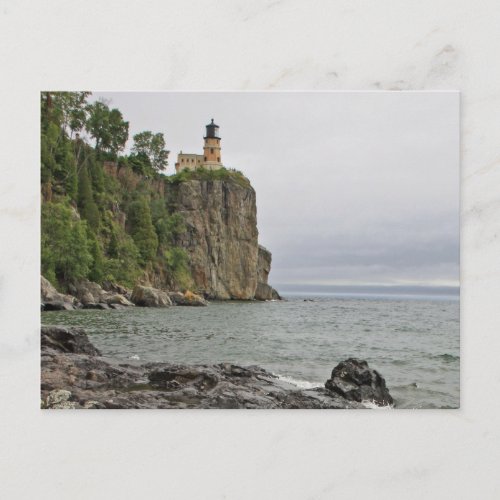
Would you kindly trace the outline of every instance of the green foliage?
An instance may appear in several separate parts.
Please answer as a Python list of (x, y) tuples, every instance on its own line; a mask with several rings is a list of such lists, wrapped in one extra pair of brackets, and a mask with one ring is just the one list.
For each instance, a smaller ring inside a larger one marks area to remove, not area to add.
[[(128, 139), (128, 124), (118, 109), (111, 109), (103, 102), (88, 103), (89, 92), (42, 92), (41, 97), (41, 177), (43, 198), (42, 213), (42, 274), (56, 286), (63, 290), (70, 283), (85, 278), (101, 283), (107, 279), (132, 287), (140, 275), (153, 269), (166, 274), (172, 284), (187, 288), (192, 286), (187, 254), (175, 244), (186, 229), (180, 214), (171, 213), (164, 198), (158, 196), (157, 181), (162, 176), (168, 182), (160, 173), (167, 165), (168, 153), (163, 135), (147, 131), (135, 136), (132, 154), (118, 157)], [(81, 137), (79, 132), (84, 132), (95, 140), (94, 148)], [(104, 161), (116, 162), (112, 169), (104, 168)]]
[(145, 197), (141, 197), (131, 203), (128, 209), (128, 219), (130, 226), (130, 231), (133, 239), (139, 251), (142, 264), (145, 264), (153, 260), (156, 255), (158, 247), (158, 237), (156, 233), (152, 222), (151, 213), (148, 201)]
[(154, 134), (150, 131), (145, 131), (133, 136), (134, 144), (132, 150), (135, 155), (142, 155), (147, 158), (152, 168), (157, 172), (165, 170), (168, 164), (168, 158), (169, 152), (165, 148), (165, 140), (162, 133), (158, 133)]
[(181, 248), (177, 247), (173, 247), (163, 252), (164, 260), (167, 269), (170, 273), (175, 283), (182, 289), (188, 289), (192, 287), (193, 283), (192, 277), (188, 265), (189, 261), (187, 253)]
[(78, 194), (78, 206), (82, 217), (88, 221), (90, 225), (94, 230), (98, 229), (100, 222), (99, 210), (95, 202), (94, 202), (91, 182), (89, 178), (87, 168), (83, 167), (79, 171)]
[(89, 251), (92, 257), (93, 264), (89, 271), (88, 276), (89, 279), (96, 282), (101, 282), (105, 277), (105, 260), (101, 246), (101, 244), (98, 240), (94, 232), (88, 228), (87, 233), (88, 245)]
[(128, 138), (128, 133), (129, 123), (123, 120), (123, 116), (119, 110), (115, 108), (110, 110), (107, 104), (100, 101), (98, 101), (87, 106), (87, 111), (89, 116), (86, 124), (86, 128), (91, 136), (96, 142), (96, 151), (110, 152), (114, 156), (123, 149)]
[(86, 277), (93, 263), (93, 259), (89, 247), (87, 236), (87, 226), (85, 222), (81, 221), (66, 203), (45, 203), (42, 207), (41, 242), (41, 262), (42, 272), (49, 280), (54, 278), (65, 283)]
[(209, 170), (201, 167), (194, 170), (184, 170), (172, 176), (168, 177), (168, 183), (176, 184), (190, 180), (205, 180), (207, 181), (222, 180), (236, 183), (242, 187), (250, 187), (250, 182), (240, 171), (232, 169), (221, 168), (214, 170)]
[(147, 155), (141, 152), (142, 153), (135, 153), (131, 154), (128, 158), (128, 162), (132, 170), (136, 173), (143, 176), (147, 177), (154, 176), (155, 172), (151, 163)]
[(133, 286), (140, 273), (140, 269), (139, 265), (140, 255), (138, 250), (132, 238), (117, 223), (111, 223), (111, 232), (108, 247), (108, 259), (106, 259), (104, 266), (104, 273), (105, 279), (118, 282), (128, 286)]

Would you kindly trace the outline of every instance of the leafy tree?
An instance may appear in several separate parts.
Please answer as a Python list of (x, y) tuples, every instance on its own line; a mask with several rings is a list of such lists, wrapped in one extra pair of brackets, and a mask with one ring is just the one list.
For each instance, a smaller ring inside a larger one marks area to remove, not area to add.
[(157, 172), (165, 170), (168, 164), (168, 159), (169, 151), (165, 149), (165, 142), (164, 135), (161, 133), (154, 134), (150, 131), (145, 131), (133, 136), (134, 144), (132, 150), (135, 153), (139, 155), (141, 154), (147, 157), (153, 169)]
[(134, 172), (140, 175), (147, 177), (154, 175), (155, 172), (150, 161), (148, 157), (145, 153), (132, 153), (128, 158), (128, 163)]
[(143, 265), (153, 260), (156, 255), (158, 247), (158, 238), (152, 223), (151, 214), (149, 204), (145, 197), (141, 197), (130, 204), (128, 211), (128, 218), (132, 237), (139, 251)]
[(60, 126), (62, 132), (67, 132), (69, 128), (71, 133), (82, 130), (84, 126), (86, 118), (86, 111), (87, 99), (92, 93), (84, 91), (82, 92), (42, 92), (41, 100), (42, 108), (42, 123), (44, 120), (53, 122)]
[(86, 125), (86, 127), (91, 137), (95, 139), (96, 143), (95, 147), (97, 152), (103, 151), (111, 152), (114, 156), (123, 149), (128, 138), (128, 133), (129, 123), (123, 120), (121, 113), (117, 108), (110, 110), (107, 104), (101, 101), (88, 105), (87, 109), (89, 116)]
[(88, 248), (87, 233), (87, 226), (85, 222), (80, 220), (69, 206), (63, 203), (44, 203), (42, 207), (41, 242), (41, 261), (42, 273), (50, 280), (58, 280), (61, 284), (84, 278), (88, 275), (93, 260)]

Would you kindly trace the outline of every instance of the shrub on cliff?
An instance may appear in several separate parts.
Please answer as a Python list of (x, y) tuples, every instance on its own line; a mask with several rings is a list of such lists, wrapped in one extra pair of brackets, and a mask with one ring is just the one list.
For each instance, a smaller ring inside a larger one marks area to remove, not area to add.
[(233, 169), (220, 168), (216, 170), (209, 170), (202, 167), (193, 170), (184, 170), (174, 175), (167, 178), (169, 183), (176, 184), (190, 180), (199, 180), (212, 181), (217, 180), (230, 181), (234, 182), (242, 187), (250, 187), (250, 182), (240, 171)]

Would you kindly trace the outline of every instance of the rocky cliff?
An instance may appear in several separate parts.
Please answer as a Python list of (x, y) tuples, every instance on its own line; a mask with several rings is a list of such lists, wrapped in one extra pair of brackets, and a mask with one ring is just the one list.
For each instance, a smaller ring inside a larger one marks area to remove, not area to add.
[(267, 283), (267, 278), (270, 269), (271, 255), (266, 249), (259, 250), (256, 207), (256, 192), (244, 177), (233, 178), (229, 176), (223, 179), (192, 179), (174, 184), (167, 184), (165, 194), (170, 210), (181, 215), (186, 226), (186, 232), (179, 236), (175, 244), (184, 249), (188, 255), (191, 274), (197, 291), (212, 299), (239, 299), (246, 300), (256, 298), (261, 300), (280, 298)]

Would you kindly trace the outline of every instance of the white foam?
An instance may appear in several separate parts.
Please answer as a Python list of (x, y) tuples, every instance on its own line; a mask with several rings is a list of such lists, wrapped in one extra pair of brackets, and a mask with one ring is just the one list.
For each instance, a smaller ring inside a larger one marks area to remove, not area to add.
[(141, 358), (136, 354), (135, 354), (131, 356), (130, 355), (129, 359), (138, 360)]
[(388, 410), (393, 409), (393, 405), (387, 405), (381, 406), (377, 405), (374, 401), (369, 400), (365, 400), (361, 402), (362, 405), (369, 409), (382, 410)]
[(276, 375), (277, 376), (279, 380), (289, 383), (296, 386), (297, 387), (303, 389), (311, 389), (321, 387), (325, 386), (323, 385), (325, 384), (310, 382), (305, 380), (301, 380), (295, 379), (291, 377), (286, 376)]

